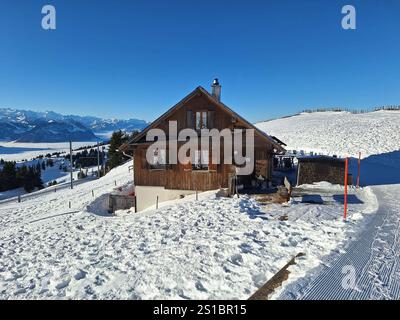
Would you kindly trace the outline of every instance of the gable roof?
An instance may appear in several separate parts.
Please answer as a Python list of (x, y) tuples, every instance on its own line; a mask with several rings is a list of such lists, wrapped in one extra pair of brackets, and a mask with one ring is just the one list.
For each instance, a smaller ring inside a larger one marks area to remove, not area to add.
[(176, 104), (159, 117), (132, 139), (119, 148), (122, 150), (126, 149), (130, 144), (138, 143), (137, 142), (146, 135), (147, 131), (158, 126), (159, 124), (174, 112), (179, 109), (183, 107), (185, 103), (198, 94), (202, 94), (217, 106), (228, 112), (235, 117), (244, 123), (250, 128), (255, 130), (259, 135), (273, 145), (277, 150), (281, 151), (285, 151), (285, 149), (271, 137), (235, 112), (226, 105), (216, 99), (206, 90), (203, 87), (199, 86)]

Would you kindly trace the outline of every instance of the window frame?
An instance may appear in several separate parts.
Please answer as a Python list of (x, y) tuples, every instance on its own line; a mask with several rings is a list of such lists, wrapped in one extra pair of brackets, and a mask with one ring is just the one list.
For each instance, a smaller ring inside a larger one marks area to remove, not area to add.
[[(208, 110), (200, 110), (195, 112), (195, 128), (196, 130), (207, 129), (208, 127)], [(199, 116), (199, 121), (200, 119), (199, 126), (198, 127), (198, 114)]]
[[(148, 163), (148, 167), (150, 171), (166, 170), (167, 166), (167, 157), (166, 150), (164, 149), (157, 149), (153, 151), (155, 152), (159, 151), (161, 153), (158, 155), (153, 154), (153, 159), (154, 161), (156, 156), (158, 159), (154, 165), (154, 163), (152, 164)], [(163, 159), (165, 163), (159, 163), (163, 161)], [(163, 155), (164, 153), (164, 157)]]
[[(204, 150), (198, 149), (200, 150), (195, 150), (195, 155), (194, 163), (191, 164), (191, 170), (194, 172), (209, 172), (210, 170), (210, 165), (209, 160), (210, 154), (209, 150)], [(205, 157), (206, 158), (206, 162), (204, 163), (202, 163), (202, 161)], [(197, 158), (200, 161), (196, 162)], [(197, 153), (197, 157), (196, 155)]]

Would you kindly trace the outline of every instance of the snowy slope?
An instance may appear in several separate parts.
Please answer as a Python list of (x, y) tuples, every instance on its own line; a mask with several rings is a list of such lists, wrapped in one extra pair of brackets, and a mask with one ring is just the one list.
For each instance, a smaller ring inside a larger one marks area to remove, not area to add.
[(335, 154), (343, 156), (357, 157), (360, 151), (363, 157), (375, 154), (380, 154), (400, 150), (400, 111), (377, 111), (363, 114), (354, 114), (347, 112), (325, 112), (305, 113), (285, 118), (269, 121), (256, 123), (256, 126), (269, 134), (277, 137), (288, 145), (286, 149), (294, 149), (308, 151), (320, 152), (331, 155)]
[[(287, 149), (301, 150), (340, 156), (357, 157), (358, 152), (362, 152), (361, 171), (361, 185), (367, 186), (370, 191), (375, 194), (378, 207), (375, 213), (362, 219), (357, 224), (360, 229), (355, 241), (347, 241), (345, 248), (338, 243), (339, 252), (333, 251), (321, 259), (322, 263), (311, 270), (301, 262), (289, 268), (291, 274), (283, 287), (276, 291), (273, 298), (284, 299), (400, 299), (400, 257), (392, 253), (399, 251), (400, 243), (397, 236), (400, 232), (400, 207), (398, 199), (400, 192), (400, 111), (379, 111), (364, 114), (353, 114), (346, 112), (327, 112), (305, 113), (294, 116), (255, 124), (262, 130), (281, 139), (288, 145)], [(348, 289), (341, 284), (344, 276), (343, 268), (355, 268), (355, 287)], [(357, 162), (350, 160), (350, 171), (355, 175)], [(310, 208), (310, 213), (315, 208)]]
[[(356, 300), (400, 300), (400, 259), (398, 254), (400, 247), (400, 206), (398, 198), (400, 188), (399, 184), (372, 187), (379, 202), (379, 207), (376, 213), (370, 216), (362, 231), (359, 235), (357, 241), (351, 241), (349, 247), (339, 255), (331, 255), (323, 260), (321, 265), (308, 273), (305, 277), (297, 278), (300, 270), (305, 268), (300, 264), (291, 266), (290, 270), (294, 276), (290, 276), (289, 283), (280, 292), (276, 292), (275, 297), (281, 299), (304, 299), (313, 300), (317, 299)], [(354, 284), (351, 288), (343, 284), (344, 276), (352, 267), (354, 271)]]
[[(325, 190), (324, 204), (303, 203), (301, 198), (295, 198), (288, 206), (276, 205), (260, 206), (255, 200), (245, 196), (232, 199), (216, 197), (214, 192), (201, 193), (199, 201), (190, 196), (162, 207), (137, 214), (122, 210), (118, 216), (108, 216), (105, 210), (107, 195), (114, 187), (114, 180), (119, 185), (128, 185), (133, 178), (126, 163), (99, 180), (84, 183), (71, 190), (35, 196), (19, 204), (15, 203), (0, 204), (0, 299), (19, 298), (93, 299), (98, 298), (165, 299), (223, 299), (248, 298), (294, 256), (301, 252), (305, 253), (291, 269), (290, 277), (282, 289), (291, 288), (287, 294), (301, 298), (301, 284), (311, 282), (326, 264), (326, 257), (336, 258), (345, 254), (354, 239), (371, 236), (364, 230), (375, 218), (376, 210), (385, 199), (375, 197), (375, 187), (365, 187), (358, 190), (350, 189), (353, 201), (349, 205), (349, 221), (343, 222), (342, 187), (322, 183), (315, 187)], [(340, 126), (364, 148), (365, 155), (386, 152), (385, 159), (392, 160), (399, 152), (387, 153), (399, 149), (397, 140), (385, 131), (397, 129), (396, 114), (379, 111), (376, 121), (372, 115), (355, 115), (351, 125), (343, 125), (338, 117), (345, 117), (345, 113), (335, 114), (329, 113), (305, 115), (268, 122), (267, 132), (287, 142), (291, 148), (318, 150), (344, 155), (360, 148), (347, 145), (340, 131), (333, 131), (329, 124)], [(353, 127), (363, 128), (366, 121), (371, 125), (363, 134), (380, 139), (379, 144), (369, 142), (353, 133)], [(314, 123), (313, 128), (317, 130), (301, 129), (301, 118)], [(391, 197), (400, 190), (400, 180), (394, 179)], [(380, 155), (374, 155), (373, 170), (380, 166)], [(379, 252), (390, 254), (389, 244)], [(288, 222), (278, 219), (287, 214)], [(377, 240), (385, 238), (378, 234)], [(73, 208), (67, 207), (70, 200)], [(393, 213), (399, 208), (390, 208)]]
[[(321, 258), (346, 240), (349, 232), (354, 233), (359, 219), (365, 214), (369, 214), (377, 208), (375, 198), (368, 188), (356, 195), (363, 201), (350, 205), (350, 222), (346, 224), (340, 220), (342, 203), (332, 201), (331, 206), (315, 205), (313, 211), (309, 211), (310, 204), (300, 203), (295, 207), (272, 206), (268, 208), (261, 207), (253, 200), (247, 197), (233, 199), (216, 197), (212, 191), (201, 195), (199, 201), (189, 197), (160, 209), (137, 214), (122, 211), (120, 216), (109, 217), (105, 210), (107, 193), (114, 189), (114, 180), (119, 185), (127, 184), (131, 179), (128, 162), (99, 180), (82, 184), (73, 189), (34, 197), (19, 204), (0, 204), (0, 298), (121, 298), (144, 299), (247, 298), (295, 255), (303, 251), (307, 256), (302, 260), (303, 272), (319, 265)], [(287, 221), (281, 221), (277, 218), (285, 214), (294, 217)], [(341, 189), (333, 188), (332, 193), (342, 193)], [(69, 200), (73, 206), (69, 210)]]

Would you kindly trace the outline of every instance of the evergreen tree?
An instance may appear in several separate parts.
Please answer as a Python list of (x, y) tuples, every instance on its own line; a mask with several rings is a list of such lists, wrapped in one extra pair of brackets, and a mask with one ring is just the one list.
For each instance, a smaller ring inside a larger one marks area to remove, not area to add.
[(54, 163), (52, 159), (50, 159), (52, 158), (48, 159), (46, 164), (48, 168), (49, 167), (53, 167), (54, 165)]
[(38, 163), (36, 167), (37, 168), (32, 167), (33, 173), (33, 183), (34, 187), (38, 188), (39, 190), (44, 188), (42, 179), (41, 178), (41, 167), (39, 163)]
[(35, 187), (35, 172), (33, 167), (31, 166), (27, 168), (27, 172), (23, 180), (23, 187), (25, 191), (29, 193), (33, 191)]
[(36, 165), (29, 166), (28, 168), (25, 164), (19, 167), (17, 167), (15, 162), (9, 162), (5, 161), (2, 170), (0, 167), (0, 191), (5, 191), (14, 189), (19, 187), (23, 187), (27, 192), (31, 192), (36, 188), (43, 189), (43, 183), (41, 179), (41, 165), (39, 161)]
[(10, 190), (18, 187), (18, 185), (16, 177), (17, 173), (16, 168), (16, 163), (14, 162), (4, 162), (3, 168), (1, 172), (1, 181), (0, 188), (3, 190), (1, 191)]
[(107, 166), (111, 169), (116, 167), (122, 164), (122, 163), (128, 159), (126, 156), (124, 156), (122, 152), (116, 150), (124, 143), (127, 142), (128, 138), (121, 130), (114, 132), (113, 133), (110, 141), (110, 145), (108, 153), (109, 153), (109, 158), (107, 162)]

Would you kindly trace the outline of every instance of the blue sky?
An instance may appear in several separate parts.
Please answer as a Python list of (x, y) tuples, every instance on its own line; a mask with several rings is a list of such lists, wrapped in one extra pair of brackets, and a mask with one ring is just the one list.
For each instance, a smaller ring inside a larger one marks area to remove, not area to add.
[[(200, 84), (208, 90), (213, 78), (218, 77), (222, 85), (222, 98), (225, 103), (249, 120), (254, 121), (291, 114), (305, 108), (342, 106), (353, 108), (363, 108), (400, 103), (400, 2), (396, 0), (356, 1), (312, 0), (239, 1), (141, 0), (62, 0), (1, 0), (0, 5), (0, 107), (24, 108), (35, 110), (50, 110), (62, 113), (124, 118), (135, 117), (151, 121)], [(57, 12), (57, 30), (47, 32), (41, 28), (41, 7), (46, 4), (55, 5)], [(357, 12), (357, 30), (342, 30), (341, 25), (341, 7), (346, 4), (355, 5)]]

